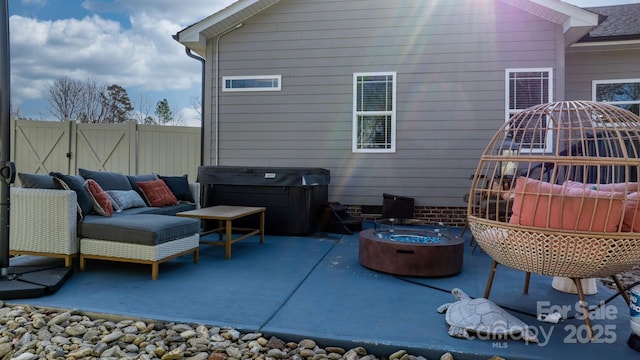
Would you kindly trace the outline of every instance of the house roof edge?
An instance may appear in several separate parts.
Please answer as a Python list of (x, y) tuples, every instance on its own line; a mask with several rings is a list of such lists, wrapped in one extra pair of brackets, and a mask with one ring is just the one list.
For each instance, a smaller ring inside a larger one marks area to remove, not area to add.
[[(206, 47), (206, 40), (224, 32), (245, 20), (263, 11), (281, 0), (239, 0), (202, 20), (187, 27), (175, 34), (174, 39), (203, 57)], [(539, 17), (557, 24), (561, 24), (565, 35), (566, 45), (569, 46), (581, 38), (598, 24), (599, 15), (559, 0), (499, 0)]]
[(562, 25), (565, 41), (567, 47), (579, 40), (590, 31), (599, 24), (599, 15), (576, 6), (557, 0), (500, 0), (503, 2), (551, 22)]
[[(206, 48), (206, 40), (219, 34), (223, 33), (227, 30), (236, 26), (243, 21), (259, 13), (274, 4), (281, 0), (238, 0), (225, 8), (181, 30), (174, 35), (174, 39), (199, 54), (203, 56)], [(203, 34), (207, 31), (207, 37)]]

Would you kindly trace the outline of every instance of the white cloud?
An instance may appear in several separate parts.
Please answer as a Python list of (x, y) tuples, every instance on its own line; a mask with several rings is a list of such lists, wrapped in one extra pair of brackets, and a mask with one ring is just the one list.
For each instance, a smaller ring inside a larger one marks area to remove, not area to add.
[(186, 107), (181, 109), (178, 113), (178, 117), (184, 121), (184, 126), (192, 126), (197, 127), (201, 126), (201, 120), (200, 115), (196, 110), (191, 107)]
[[(46, 99), (49, 86), (58, 78), (65, 77), (83, 81), (89, 78), (123, 86), (134, 100), (136, 92), (188, 90), (193, 93), (193, 86), (199, 87), (201, 78), (201, 64), (185, 55), (185, 48), (171, 37), (180, 30), (206, 17), (230, 4), (233, 0), (185, 0), (180, 2), (173, 0), (115, 0), (110, 2), (87, 0), (81, 6), (97, 14), (79, 19), (73, 18), (54, 20), (44, 20), (14, 15), (10, 17), (12, 88), (12, 101), (15, 107), (29, 99)], [(123, 24), (107, 18), (115, 13), (128, 15), (129, 23)], [(187, 107), (189, 103), (189, 94), (182, 99), (168, 99), (177, 107)], [(43, 0), (28, 0), (40, 4)]]
[(38, 6), (41, 7), (45, 5), (47, 1), (48, 0), (21, 0), (21, 3), (24, 5)]
[(86, 0), (82, 5), (85, 9), (98, 12), (117, 12), (133, 14), (144, 14), (152, 18), (156, 18), (160, 19), (165, 18), (170, 14), (172, 21), (185, 26), (190, 25), (235, 2), (235, 0), (185, 0), (181, 1), (169, 0), (114, 0), (110, 1), (98, 0)]

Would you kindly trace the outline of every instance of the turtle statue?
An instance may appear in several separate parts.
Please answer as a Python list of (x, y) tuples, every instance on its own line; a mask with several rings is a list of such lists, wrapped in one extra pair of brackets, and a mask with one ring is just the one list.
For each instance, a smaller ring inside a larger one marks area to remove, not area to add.
[(452, 294), (458, 301), (441, 305), (437, 310), (440, 314), (446, 312), (446, 321), (449, 326), (448, 334), (453, 337), (464, 338), (471, 338), (470, 332), (489, 338), (504, 338), (508, 337), (517, 338), (521, 338), (528, 342), (538, 343), (537, 336), (531, 332), (529, 326), (519, 319), (505, 311), (501, 307), (485, 298), (478, 298), (474, 299), (469, 296), (460, 289), (456, 288), (452, 290)]

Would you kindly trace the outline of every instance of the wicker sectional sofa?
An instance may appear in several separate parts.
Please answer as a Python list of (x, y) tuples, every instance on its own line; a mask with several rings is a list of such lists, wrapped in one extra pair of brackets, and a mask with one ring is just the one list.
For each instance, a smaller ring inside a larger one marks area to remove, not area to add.
[[(155, 174), (129, 175), (80, 169), (80, 175), (73, 176), (56, 173), (47, 175), (18, 174), (22, 187), (12, 187), (10, 193), (10, 255), (32, 255), (65, 258), (65, 266), (72, 266), (73, 258), (79, 255), (80, 270), (85, 270), (87, 259), (93, 259), (150, 264), (152, 268), (152, 279), (158, 279), (159, 263), (193, 252), (194, 262), (198, 262), (198, 253), (200, 224), (199, 220), (173, 216), (178, 212), (199, 208), (199, 183), (188, 183), (186, 177), (163, 177)], [(162, 206), (158, 206), (155, 196), (158, 192), (167, 198)], [(158, 185), (144, 193), (140, 185)], [(94, 195), (96, 185), (102, 192)], [(89, 192), (89, 183), (95, 187)]]

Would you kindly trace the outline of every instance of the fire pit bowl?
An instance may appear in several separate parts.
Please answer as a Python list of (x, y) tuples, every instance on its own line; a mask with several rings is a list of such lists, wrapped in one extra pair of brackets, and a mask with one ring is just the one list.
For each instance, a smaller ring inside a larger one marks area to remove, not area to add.
[(441, 277), (455, 275), (461, 271), (463, 262), (464, 238), (449, 236), (444, 232), (414, 226), (410, 219), (399, 220), (392, 219), (377, 222), (375, 228), (361, 231), (359, 237), (359, 260), (362, 265), (370, 269), (394, 275), (424, 277)]

